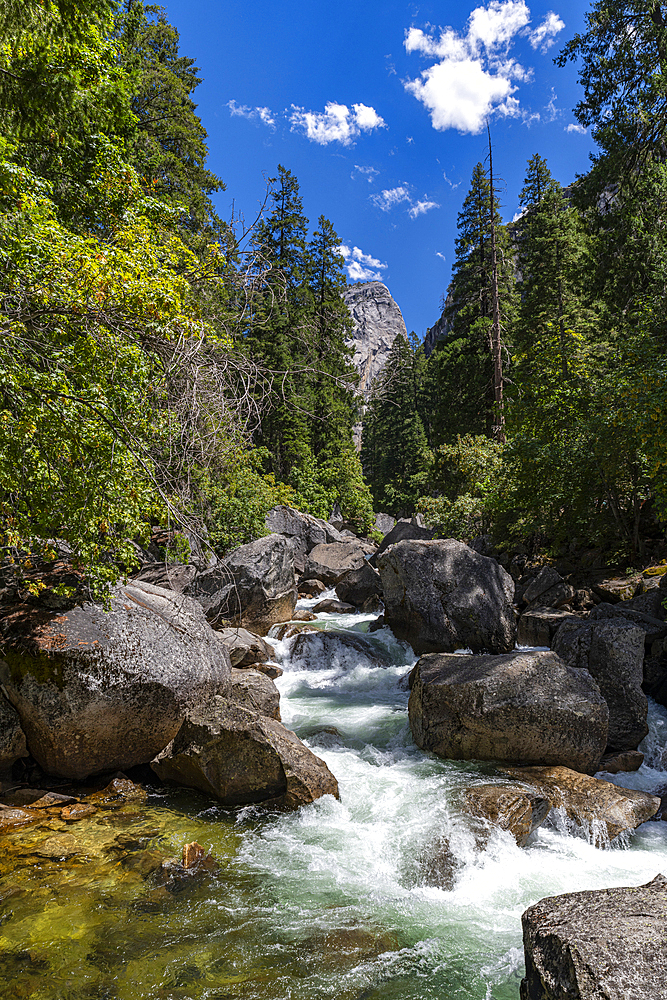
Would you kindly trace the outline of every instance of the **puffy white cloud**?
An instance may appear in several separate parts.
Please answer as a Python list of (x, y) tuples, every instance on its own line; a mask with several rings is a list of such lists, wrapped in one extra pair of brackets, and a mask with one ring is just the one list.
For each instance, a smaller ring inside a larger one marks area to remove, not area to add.
[(407, 201), (411, 201), (410, 191), (407, 186), (403, 185), (390, 189), (386, 189), (379, 193), (371, 196), (371, 200), (377, 207), (386, 212), (397, 205)]
[(435, 202), (427, 200), (419, 200), (414, 203), (411, 206), (408, 210), (410, 217), (414, 219), (418, 217), (419, 215), (424, 214), (434, 208), (440, 208), (439, 204)]
[(565, 26), (564, 21), (556, 14), (552, 11), (550, 11), (543, 22), (536, 29), (530, 33), (529, 38), (531, 46), (535, 49), (539, 48), (543, 54), (555, 43), (556, 36)]
[(576, 133), (586, 135), (588, 130), (580, 124), (576, 123), (571, 123), (566, 126), (564, 130), (569, 133)]
[(466, 35), (462, 35), (450, 28), (443, 29), (438, 36), (413, 27), (406, 32), (405, 45), (407, 53), (418, 52), (437, 61), (422, 72), (419, 78), (405, 82), (404, 87), (428, 108), (434, 128), (438, 130), (454, 128), (463, 133), (479, 134), (492, 113), (517, 117), (520, 113), (519, 101), (514, 96), (520, 83), (530, 79), (533, 72), (509, 56), (509, 50), (516, 38), (527, 34), (533, 47), (548, 47), (564, 25), (556, 14), (550, 13), (542, 24), (531, 33), (529, 29), (530, 11), (524, 0), (491, 0), (487, 5), (475, 8), (469, 16)]
[(244, 105), (238, 105), (235, 100), (230, 100), (227, 104), (232, 115), (244, 117), (250, 120), (257, 119), (267, 126), (275, 127), (275, 120), (274, 113), (267, 107), (252, 107)]
[(293, 131), (300, 130), (312, 141), (324, 145), (334, 142), (339, 142), (344, 145), (351, 145), (362, 132), (370, 132), (378, 128), (386, 127), (386, 123), (373, 108), (362, 104), (354, 104), (351, 109), (346, 105), (330, 102), (326, 104), (324, 112), (312, 112), (293, 105), (289, 119)]
[(387, 265), (365, 253), (357, 247), (353, 247), (343, 244), (338, 248), (338, 252), (344, 257), (349, 278), (353, 281), (361, 281), (382, 280), (381, 270), (387, 269)]

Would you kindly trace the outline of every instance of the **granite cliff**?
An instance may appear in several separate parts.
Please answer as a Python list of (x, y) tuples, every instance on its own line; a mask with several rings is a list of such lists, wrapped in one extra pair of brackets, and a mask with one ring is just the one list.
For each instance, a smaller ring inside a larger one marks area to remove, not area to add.
[(366, 398), (373, 382), (386, 361), (396, 336), (400, 334), (407, 337), (406, 326), (399, 307), (384, 284), (378, 281), (353, 284), (342, 295), (354, 321), (354, 329), (347, 343), (354, 348), (354, 363), (360, 375), (359, 391)]

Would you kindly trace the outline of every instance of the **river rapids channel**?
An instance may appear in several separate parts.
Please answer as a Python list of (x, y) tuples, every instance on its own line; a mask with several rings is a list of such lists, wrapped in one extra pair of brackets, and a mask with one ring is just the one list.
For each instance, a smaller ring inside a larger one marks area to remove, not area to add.
[[(282, 718), (331, 769), (340, 785), (340, 802), (329, 796), (292, 814), (277, 814), (251, 807), (229, 813), (197, 793), (148, 783), (149, 799), (66, 826), (55, 818), (49, 829), (27, 829), (0, 839), (0, 997), (42, 1000), (466, 1000), (517, 1000), (523, 971), (521, 913), (542, 897), (578, 890), (643, 884), (667, 870), (667, 822), (650, 822), (601, 849), (593, 844), (597, 832), (579, 828), (554, 812), (521, 849), (509, 834), (475, 822), (459, 808), (464, 787), (493, 780), (493, 766), (436, 759), (415, 747), (408, 725), (406, 675), (415, 662), (413, 651), (384, 628), (368, 635), (369, 654), (353, 649), (305, 661), (292, 654), (295, 638), (276, 643)], [(667, 711), (650, 700), (644, 764), (638, 773), (603, 776), (621, 785), (652, 791), (666, 784)], [(217, 863), (204, 877), (172, 883), (156, 880), (156, 866), (196, 839)], [(375, 615), (321, 615), (315, 626), (364, 634)], [(299, 608), (310, 609), (316, 600), (299, 602)]]

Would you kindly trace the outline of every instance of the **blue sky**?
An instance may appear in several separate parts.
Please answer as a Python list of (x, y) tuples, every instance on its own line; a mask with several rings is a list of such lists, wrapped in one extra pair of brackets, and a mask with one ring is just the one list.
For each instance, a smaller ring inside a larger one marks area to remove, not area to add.
[(233, 209), (252, 222), (263, 199), (267, 178), (275, 175), (280, 162), (299, 179), (305, 212), (314, 226), (320, 213), (330, 218), (340, 236), (351, 278), (381, 278), (401, 307), (408, 327), (421, 337), (440, 315), (440, 300), (450, 278), (457, 218), (475, 164), (486, 157), (485, 119), (491, 120), (495, 172), (504, 180), (503, 213), (506, 222), (516, 214), (527, 159), (536, 152), (546, 157), (553, 174), (565, 185), (587, 169), (593, 144), (576, 123), (572, 110), (580, 96), (575, 65), (559, 69), (552, 60), (564, 43), (584, 27), (584, 9), (573, 1), (503, 0), (465, 5), (449, 1), (408, 3), (403, 0), (321, 1), (166, 0), (168, 18), (181, 32), (181, 53), (195, 59), (205, 80), (195, 94), (209, 138), (209, 167), (224, 179), (228, 189), (217, 197), (218, 211), (227, 220)]

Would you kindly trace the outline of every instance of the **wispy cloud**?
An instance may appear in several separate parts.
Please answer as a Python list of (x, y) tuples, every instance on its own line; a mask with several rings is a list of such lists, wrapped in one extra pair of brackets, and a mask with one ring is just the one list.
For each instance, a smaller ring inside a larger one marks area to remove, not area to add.
[(440, 207), (438, 203), (427, 199), (419, 200), (414, 200), (412, 196), (408, 185), (404, 184), (391, 189), (386, 189), (369, 197), (375, 206), (386, 212), (401, 204), (408, 203), (407, 213), (414, 219), (434, 208)]
[(531, 46), (535, 49), (539, 48), (543, 54), (555, 43), (557, 35), (564, 29), (565, 25), (564, 21), (556, 14), (552, 11), (550, 11), (543, 22), (533, 31), (529, 35), (529, 39)]
[(446, 261), (446, 256), (440, 252), (436, 250), (435, 255), (444, 261)]
[(361, 281), (382, 280), (381, 271), (386, 269), (388, 265), (365, 253), (357, 247), (353, 247), (343, 244), (338, 249), (339, 254), (344, 257), (346, 269), (351, 281)]
[(267, 107), (252, 107), (245, 105), (238, 105), (234, 99), (227, 102), (230, 112), (234, 116), (240, 116), (252, 120), (258, 120), (270, 127), (275, 127), (276, 122), (274, 113)]
[(354, 179), (356, 173), (366, 177), (366, 178), (370, 184), (379, 173), (379, 170), (373, 167), (357, 165), (355, 164), (351, 177)]
[(420, 215), (426, 213), (432, 209), (440, 207), (438, 203), (427, 200), (418, 200), (409, 207), (408, 213), (413, 220)]
[(576, 123), (571, 123), (566, 126), (564, 130), (569, 133), (575, 133), (579, 134), (586, 135), (588, 130), (580, 124)]
[(519, 84), (531, 80), (532, 72), (510, 56), (510, 48), (519, 36), (527, 36), (532, 46), (545, 51), (565, 24), (552, 11), (535, 30), (530, 30), (530, 11), (524, 0), (490, 0), (488, 5), (475, 8), (469, 16), (466, 35), (447, 27), (438, 35), (413, 27), (407, 30), (404, 45), (408, 53), (418, 52), (437, 61), (422, 72), (418, 79), (405, 81), (404, 87), (424, 104), (430, 113), (433, 127), (439, 130), (454, 128), (463, 133), (477, 134), (481, 131), (490, 115), (494, 113), (507, 117), (520, 117), (521, 111), (518, 99), (514, 96)]
[(363, 132), (369, 133), (378, 128), (385, 128), (386, 124), (380, 115), (372, 107), (361, 104), (353, 104), (351, 109), (346, 105), (330, 102), (326, 104), (324, 112), (314, 112), (292, 105), (289, 120), (293, 131), (301, 131), (310, 140), (322, 145), (337, 142), (349, 147)]
[(407, 201), (411, 201), (410, 191), (407, 186), (403, 185), (390, 189), (386, 189), (379, 193), (371, 196), (371, 201), (379, 208), (383, 211), (387, 212), (397, 205)]

